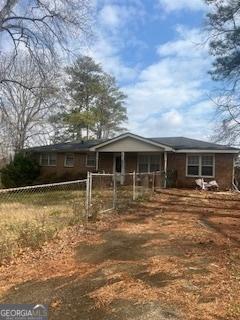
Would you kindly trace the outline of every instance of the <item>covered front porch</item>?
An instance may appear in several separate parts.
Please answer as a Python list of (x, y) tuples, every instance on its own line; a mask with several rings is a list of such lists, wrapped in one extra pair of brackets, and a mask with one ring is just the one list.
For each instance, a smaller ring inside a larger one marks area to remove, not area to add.
[(147, 173), (159, 171), (163, 171), (166, 172), (167, 170), (168, 157), (167, 152), (155, 152), (150, 153), (136, 152), (127, 152), (121, 151), (123, 152), (96, 152), (96, 171), (103, 171), (107, 173), (119, 173), (124, 174), (132, 172), (143, 173)]
[(91, 150), (96, 152), (96, 171), (103, 171), (106, 173), (112, 173), (121, 175), (123, 177), (121, 181), (122, 183), (125, 174), (132, 172), (142, 173), (161, 172), (166, 176), (168, 163), (168, 153), (173, 150), (169, 147), (141, 137), (127, 133), (118, 137), (93, 147)]
[[(119, 175), (119, 179), (122, 184), (124, 183), (126, 174), (135, 172), (144, 174), (156, 172), (160, 172), (166, 178), (168, 158), (167, 152), (150, 152), (146, 153), (140, 152), (127, 152), (124, 151), (120, 152), (97, 152), (96, 157), (97, 158), (96, 165), (96, 170), (99, 172), (111, 173)], [(166, 186), (166, 179), (164, 179), (164, 186)]]

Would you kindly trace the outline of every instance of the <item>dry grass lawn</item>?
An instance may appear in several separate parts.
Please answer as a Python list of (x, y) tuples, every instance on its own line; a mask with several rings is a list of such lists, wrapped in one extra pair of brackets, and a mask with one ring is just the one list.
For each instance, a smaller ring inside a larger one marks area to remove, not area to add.
[(0, 303), (47, 303), (50, 307), (50, 319), (64, 320), (68, 319), (85, 320), (178, 320), (207, 320), (240, 319), (240, 197), (236, 195), (193, 191), (168, 190), (158, 194), (149, 202), (140, 204), (120, 214), (103, 214), (96, 223), (89, 223), (86, 229), (76, 226), (63, 230), (58, 238), (43, 246), (41, 250), (24, 252), (13, 260), (10, 265), (3, 265), (0, 270)]
[(57, 236), (58, 232), (67, 226), (72, 225), (79, 222), (85, 213), (85, 192), (81, 190), (61, 190), (49, 191), (43, 190), (43, 192), (25, 192), (0, 194), (0, 264), (5, 260), (9, 260), (21, 250), (26, 247), (35, 248), (41, 247), (43, 243)]

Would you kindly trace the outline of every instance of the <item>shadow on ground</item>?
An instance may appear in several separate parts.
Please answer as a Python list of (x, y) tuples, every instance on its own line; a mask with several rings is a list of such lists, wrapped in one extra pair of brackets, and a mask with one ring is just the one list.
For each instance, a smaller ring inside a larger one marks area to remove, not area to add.
[(70, 277), (59, 277), (48, 279), (44, 281), (30, 281), (19, 285), (10, 290), (0, 303), (40, 303), (52, 305), (50, 309), (50, 319), (64, 319), (99, 320), (124, 319), (135, 320), (144, 319), (175, 320), (181, 318), (173, 306), (164, 306), (158, 301), (146, 301), (140, 304), (136, 301), (124, 299), (114, 300), (106, 307), (96, 306), (96, 301), (90, 297), (92, 293), (123, 280), (115, 276), (120, 274), (131, 278), (135, 281), (140, 281), (147, 286), (159, 288), (167, 286), (169, 282), (177, 278), (172, 276), (166, 272), (161, 272), (154, 274), (150, 274), (147, 270), (147, 259), (156, 255), (172, 255), (181, 256), (182, 253), (169, 246), (165, 247), (153, 246), (146, 250), (143, 246), (151, 240), (162, 239), (166, 239), (166, 235), (160, 232), (151, 234), (146, 233), (136, 234), (130, 234), (125, 232), (115, 231), (110, 231), (103, 234), (104, 243), (91, 245), (84, 243), (80, 244), (76, 249), (76, 258), (79, 263), (89, 263), (89, 265), (96, 265), (98, 270), (87, 277), (82, 278), (77, 274)]
[[(71, 275), (48, 277), (48, 267), (49, 261), (43, 259), (37, 263), (46, 265), (46, 278), (41, 280), (34, 278), (30, 281), (22, 281), (10, 288), (0, 300), (1, 303), (43, 303), (49, 305), (49, 319), (67, 320), (154, 320), (221, 319), (221, 315), (226, 313), (225, 307), (228, 299), (221, 287), (221, 283), (227, 283), (229, 278), (228, 263), (226, 252), (229, 252), (229, 242), (224, 230), (231, 227), (227, 224), (217, 228), (217, 221), (211, 221), (211, 227), (202, 225), (201, 222), (207, 223), (206, 207), (201, 207), (199, 203), (196, 213), (194, 206), (182, 207), (182, 197), (177, 211), (171, 211), (173, 207), (171, 201), (167, 203), (166, 196), (152, 203), (139, 207), (136, 212), (123, 216), (119, 224), (112, 228), (110, 221), (108, 231), (95, 231), (102, 241), (94, 242), (82, 240), (80, 235), (74, 250), (74, 260), (76, 264), (76, 269)], [(91, 271), (87, 276), (81, 274), (77, 267), (83, 264), (87, 265)], [(167, 211), (162, 210), (164, 206), (169, 206)], [(236, 223), (235, 229), (240, 225)]]

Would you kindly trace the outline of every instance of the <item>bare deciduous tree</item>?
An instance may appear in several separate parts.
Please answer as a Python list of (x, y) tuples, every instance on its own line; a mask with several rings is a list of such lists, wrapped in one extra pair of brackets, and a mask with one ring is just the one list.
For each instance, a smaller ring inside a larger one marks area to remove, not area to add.
[(217, 82), (219, 90), (215, 91), (218, 97), (214, 101), (217, 108), (217, 120), (216, 132), (213, 138), (217, 141), (224, 141), (228, 143), (240, 143), (239, 134), (240, 136), (240, 52), (240, 0), (204, 0), (209, 6), (209, 11), (207, 14), (206, 25), (209, 37), (209, 49), (213, 59), (212, 68), (210, 72), (213, 80)]
[[(91, 0), (0, 0), (0, 45), (1, 55), (6, 54), (6, 50), (10, 49), (14, 49), (13, 60), (17, 56), (19, 49), (24, 47), (33, 60), (34, 59), (41, 75), (45, 77), (45, 73), (42, 67), (42, 61), (43, 57), (48, 62), (49, 56), (54, 57), (57, 51), (63, 49), (68, 51), (73, 38), (82, 35), (89, 35), (90, 26)], [(15, 82), (12, 76), (9, 79), (2, 68), (0, 76), (0, 83), (7, 82)], [(5, 70), (13, 67), (13, 61), (11, 61)]]
[[(15, 83), (11, 83), (7, 82), (3, 83), (0, 89), (1, 98), (0, 111), (0, 131), (4, 132), (8, 139), (2, 145), (7, 143), (13, 151), (18, 151), (23, 149), (24, 147), (45, 142), (49, 135), (50, 131), (50, 127), (48, 123), (48, 119), (52, 113), (56, 112), (57, 100), (57, 88), (54, 86), (57, 80), (57, 74), (52, 65), (48, 65), (48, 70), (44, 79), (40, 77), (39, 73), (37, 71), (37, 67), (30, 55), (20, 54), (17, 58), (15, 67), (11, 71), (16, 81)], [(35, 88), (34, 92), (27, 88), (31, 86)], [(24, 82), (25, 86), (19, 85)]]

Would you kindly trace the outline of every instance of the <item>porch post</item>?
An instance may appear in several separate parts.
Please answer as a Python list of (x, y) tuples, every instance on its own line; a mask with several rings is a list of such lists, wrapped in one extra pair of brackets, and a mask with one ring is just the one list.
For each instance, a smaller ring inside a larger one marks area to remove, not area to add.
[(96, 169), (97, 173), (99, 169), (99, 153), (100, 152), (96, 151)]
[(125, 172), (125, 152), (121, 152), (121, 184), (125, 183), (124, 182), (124, 180), (125, 176), (124, 178)]
[(168, 187), (167, 186), (167, 159), (168, 161), (167, 157), (167, 153), (165, 150), (164, 155), (164, 188)]

